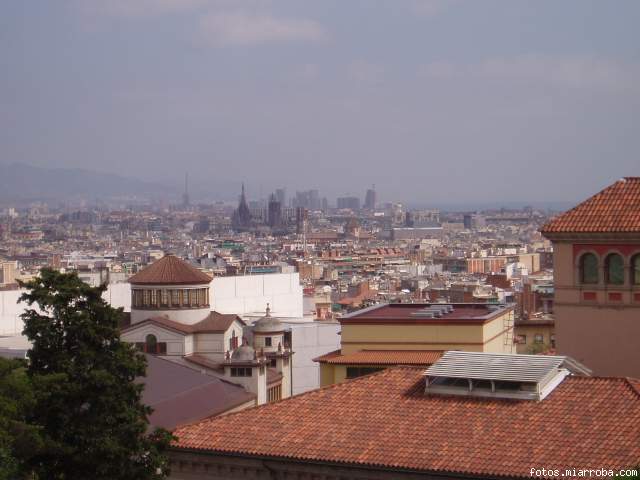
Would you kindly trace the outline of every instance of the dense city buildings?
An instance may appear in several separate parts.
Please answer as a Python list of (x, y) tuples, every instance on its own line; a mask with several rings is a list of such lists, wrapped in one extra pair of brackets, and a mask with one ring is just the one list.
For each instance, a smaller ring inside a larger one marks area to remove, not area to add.
[[(18, 282), (33, 278), (43, 266), (76, 273), (90, 285), (106, 284), (105, 299), (125, 311), (121, 337), (147, 355), (148, 371), (143, 401), (154, 408), (150, 424), (172, 429), (179, 436), (172, 451), (173, 479), (201, 479), (196, 466), (207, 464), (212, 478), (231, 478), (229, 472), (239, 469), (259, 476), (263, 457), (269, 457), (277, 471), (299, 474), (368, 478), (363, 466), (344, 456), (343, 445), (294, 461), (283, 459), (294, 453), (290, 443), (252, 451), (233, 436), (218, 440), (212, 429), (227, 432), (227, 422), (252, 423), (256, 438), (287, 428), (297, 438), (306, 431), (323, 435), (322, 424), (315, 416), (318, 394), (332, 411), (341, 412), (363, 389), (376, 391), (369, 399), (394, 410), (399, 398), (408, 398), (416, 412), (464, 408), (484, 423), (489, 406), (501, 415), (546, 416), (567, 411), (568, 397), (584, 405), (619, 398), (616, 413), (632, 422), (636, 415), (634, 395), (624, 396), (638, 386), (619, 376), (637, 376), (634, 349), (626, 339), (635, 336), (635, 219), (637, 179), (627, 178), (565, 214), (528, 208), (519, 210), (445, 211), (381, 202), (371, 188), (361, 204), (355, 197), (330, 206), (318, 190), (299, 191), (289, 201), (283, 188), (256, 200), (242, 187), (238, 202), (195, 203), (191, 197), (177, 205), (113, 208), (104, 206), (65, 208), (41, 204), (3, 209), (0, 219), (0, 356), (24, 358), (30, 346), (23, 337)], [(381, 478), (406, 478), (436, 472), (435, 459), (417, 464), (386, 460), (388, 452), (372, 452), (369, 466)], [(463, 365), (477, 357), (455, 356), (461, 352), (494, 358), (481, 377), (427, 382), (423, 374), (440, 365)], [(476, 476), (509, 475), (509, 470), (487, 470), (480, 452), (457, 473)], [(526, 364), (518, 366), (523, 384), (518, 389), (493, 370), (502, 361), (516, 368), (520, 353)], [(540, 462), (596, 461), (581, 450), (565, 458), (540, 449)], [(537, 357), (551, 363), (549, 377), (533, 388), (527, 381), (539, 368)], [(439, 442), (469, 435), (459, 423), (451, 421)], [(387, 442), (391, 431), (406, 429), (407, 424), (385, 417), (382, 436)], [(370, 435), (363, 418), (353, 413), (353, 433)], [(619, 427), (614, 416), (600, 416), (598, 426), (606, 431)], [(607, 231), (584, 231), (584, 225), (596, 224), (604, 211)], [(570, 411), (567, 423), (583, 424), (585, 412)], [(617, 466), (610, 449), (602, 452), (603, 465)], [(284, 400), (297, 411), (275, 409)], [(585, 426), (570, 435), (594, 435)], [(623, 432), (625, 441), (635, 441), (633, 432)], [(518, 397), (511, 411), (503, 402)], [(543, 434), (523, 420), (534, 436)], [(593, 372), (608, 378), (588, 379)], [(540, 390), (540, 399), (527, 397)]]

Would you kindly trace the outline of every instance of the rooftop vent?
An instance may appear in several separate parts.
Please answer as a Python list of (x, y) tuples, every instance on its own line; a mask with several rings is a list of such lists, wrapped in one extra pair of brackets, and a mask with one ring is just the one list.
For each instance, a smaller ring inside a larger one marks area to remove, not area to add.
[(425, 393), (496, 398), (502, 398), (541, 401), (559, 385), (570, 372), (572, 361), (567, 362), (567, 357), (561, 356), (528, 355), (512, 354), (498, 354), (474, 352), (447, 351), (440, 359), (425, 371), (426, 380)]

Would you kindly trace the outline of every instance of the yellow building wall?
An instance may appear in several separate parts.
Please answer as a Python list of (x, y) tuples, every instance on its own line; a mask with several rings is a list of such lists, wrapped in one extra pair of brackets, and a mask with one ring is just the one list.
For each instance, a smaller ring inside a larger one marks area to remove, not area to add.
[(430, 324), (408, 325), (343, 325), (341, 335), (342, 353), (347, 354), (363, 350), (451, 350), (484, 351), (506, 351), (502, 349), (496, 350), (496, 345), (505, 343), (502, 337), (505, 329), (505, 316), (512, 321), (513, 311), (510, 311), (485, 324), (473, 325)]
[[(515, 337), (519, 335), (526, 335), (526, 343), (518, 343), (516, 346), (518, 354), (530, 354), (535, 353), (535, 349), (547, 348), (551, 347), (551, 337), (554, 333), (555, 328), (550, 325), (528, 326), (517, 326)], [(542, 344), (538, 344), (534, 343), (535, 335), (539, 334), (543, 336), (543, 340)]]

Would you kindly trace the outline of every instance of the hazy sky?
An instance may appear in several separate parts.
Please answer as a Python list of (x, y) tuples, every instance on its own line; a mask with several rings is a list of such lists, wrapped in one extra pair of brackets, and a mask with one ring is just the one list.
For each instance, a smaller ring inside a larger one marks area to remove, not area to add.
[(352, 192), (363, 197), (365, 187), (375, 183), (382, 199), (447, 203), (522, 200), (577, 201), (625, 175), (640, 175), (640, 1), (394, 0), (385, 1), (135, 0), (5, 0), (0, 3), (0, 161), (59, 167), (82, 167), (177, 184), (188, 169), (194, 183), (208, 184), (226, 194), (244, 180), (252, 197), (283, 185), (289, 189), (317, 188), (331, 197)]

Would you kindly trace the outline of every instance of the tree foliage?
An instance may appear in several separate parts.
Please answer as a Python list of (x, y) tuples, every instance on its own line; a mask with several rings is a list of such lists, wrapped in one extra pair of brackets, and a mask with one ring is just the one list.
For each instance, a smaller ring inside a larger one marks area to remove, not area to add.
[(28, 412), (32, 410), (34, 403), (33, 389), (26, 374), (26, 362), (19, 360), (10, 360), (0, 357), (0, 480), (16, 479), (20, 477), (25, 462), (35, 450), (41, 448), (41, 442), (40, 428), (27, 423)]
[(37, 479), (73, 480), (78, 479), (163, 479), (168, 472), (164, 453), (171, 439), (169, 432), (159, 430), (148, 435), (148, 419), (151, 409), (141, 403), (143, 385), (134, 381), (145, 374), (146, 364), (144, 356), (119, 338), (119, 322), (123, 311), (111, 307), (102, 298), (105, 287), (92, 287), (81, 281), (75, 273), (61, 273), (48, 269), (42, 269), (40, 276), (22, 285), (28, 289), (20, 298), (30, 306), (22, 316), (25, 326), (24, 333), (32, 343), (26, 375), (32, 386), (33, 399), (26, 422), (40, 428), (41, 439), (39, 445), (23, 463), (24, 470)]

